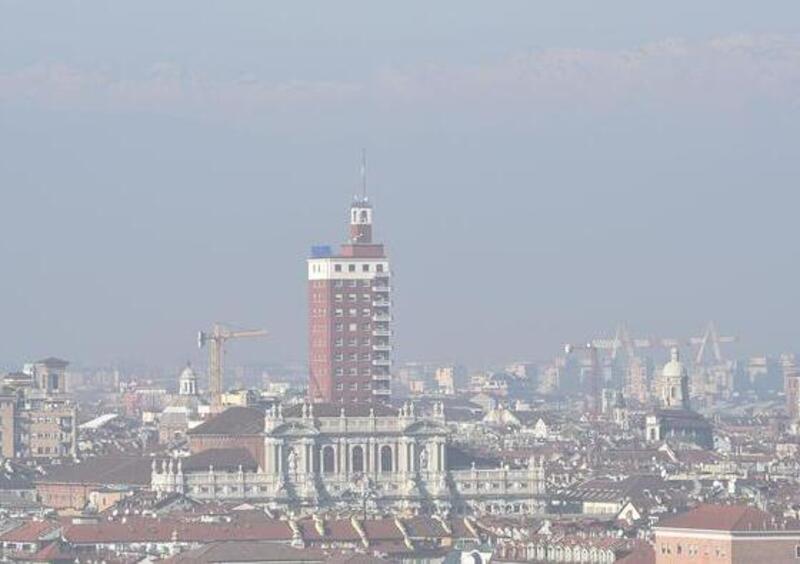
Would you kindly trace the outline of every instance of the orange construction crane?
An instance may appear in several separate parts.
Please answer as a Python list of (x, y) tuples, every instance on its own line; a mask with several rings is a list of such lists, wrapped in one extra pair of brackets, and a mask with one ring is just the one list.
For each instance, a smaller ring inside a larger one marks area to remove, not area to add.
[(209, 347), (209, 390), (211, 398), (211, 407), (212, 413), (219, 413), (222, 409), (223, 365), (224, 345), (226, 341), (234, 339), (267, 336), (267, 330), (232, 330), (215, 322), (211, 331), (207, 332), (199, 331), (198, 336), (198, 347), (203, 348), (207, 343)]

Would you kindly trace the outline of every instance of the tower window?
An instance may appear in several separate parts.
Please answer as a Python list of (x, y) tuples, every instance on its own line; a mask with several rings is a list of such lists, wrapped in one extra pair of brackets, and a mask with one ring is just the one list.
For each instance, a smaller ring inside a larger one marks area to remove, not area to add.
[(370, 265), (368, 264), (363, 264), (362, 267), (362, 271), (365, 272), (369, 272), (370, 270)]
[(348, 267), (348, 271), (351, 272), (355, 272), (356, 268), (355, 264), (349, 264)]
[(379, 272), (383, 272), (384, 270), (384, 265), (380, 263), (376, 265), (376, 271)]
[(337, 272), (342, 272), (342, 266), (341, 264), (337, 264), (335, 265), (334, 266), (334, 271)]

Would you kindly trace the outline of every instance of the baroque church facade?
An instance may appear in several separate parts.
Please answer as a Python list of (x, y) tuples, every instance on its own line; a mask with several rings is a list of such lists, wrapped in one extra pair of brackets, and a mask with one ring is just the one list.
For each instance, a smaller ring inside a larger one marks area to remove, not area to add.
[(692, 410), (690, 406), (688, 375), (687, 370), (681, 362), (678, 348), (673, 348), (671, 352), (671, 359), (664, 367), (662, 373), (662, 381), (661, 408), (646, 416), (646, 438), (649, 443), (669, 442), (697, 447), (704, 449), (713, 449), (713, 434), (712, 427), (702, 415)]
[(436, 402), (428, 413), (420, 413), (411, 402), (397, 408), (384, 405), (346, 405), (304, 403), (286, 407), (274, 406), (264, 413), (252, 408), (240, 408), (230, 416), (231, 409), (216, 418), (231, 422), (227, 426), (213, 419), (190, 432), (193, 454), (187, 458), (153, 461), (152, 488), (159, 493), (179, 493), (201, 500), (244, 500), (261, 501), (274, 508), (316, 511), (320, 509), (350, 508), (377, 511), (389, 509), (411, 513), (449, 513), (466, 514), (476, 510), (492, 513), (536, 513), (544, 507), (544, 471), (541, 461), (532, 459), (516, 467), (470, 455), (452, 446), (442, 404)]

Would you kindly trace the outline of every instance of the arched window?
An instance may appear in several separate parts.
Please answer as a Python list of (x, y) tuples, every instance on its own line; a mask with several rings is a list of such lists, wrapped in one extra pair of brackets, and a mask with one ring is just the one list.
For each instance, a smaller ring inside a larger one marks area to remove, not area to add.
[(355, 446), (352, 450), (352, 472), (356, 473), (360, 472), (364, 472), (364, 452), (362, 446)]
[(391, 447), (386, 445), (381, 447), (380, 454), (380, 467), (382, 472), (393, 472), (393, 453)]
[(335, 454), (333, 446), (328, 445), (322, 448), (322, 472), (327, 474), (335, 472)]

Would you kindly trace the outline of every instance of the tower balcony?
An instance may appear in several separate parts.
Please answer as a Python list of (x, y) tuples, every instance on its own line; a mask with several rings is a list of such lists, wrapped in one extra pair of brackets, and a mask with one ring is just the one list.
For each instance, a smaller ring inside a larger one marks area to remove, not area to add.
[(372, 374), (372, 380), (374, 381), (387, 382), (391, 381), (391, 374), (387, 372), (387, 373)]
[(387, 358), (384, 358), (380, 359), (376, 359), (372, 360), (372, 364), (373, 366), (382, 367), (390, 367), (391, 365), (391, 360)]
[(386, 396), (386, 397), (390, 396), (391, 392), (389, 388), (376, 388), (378, 389), (373, 389), (373, 395), (378, 396)]
[(372, 285), (372, 291), (378, 293), (387, 293), (391, 291), (391, 288), (388, 282), (377, 282)]
[(372, 335), (376, 337), (391, 337), (392, 335), (392, 331), (388, 329), (381, 328), (377, 328), (372, 331)]
[(392, 321), (392, 316), (387, 313), (375, 313), (372, 317), (372, 321), (377, 322), (388, 322)]
[(390, 307), (391, 305), (391, 301), (386, 299), (379, 299), (381, 300), (376, 300), (372, 302), (372, 306), (375, 307)]
[(392, 350), (392, 346), (388, 344), (373, 344), (372, 349), (373, 351), (378, 352), (391, 352)]

